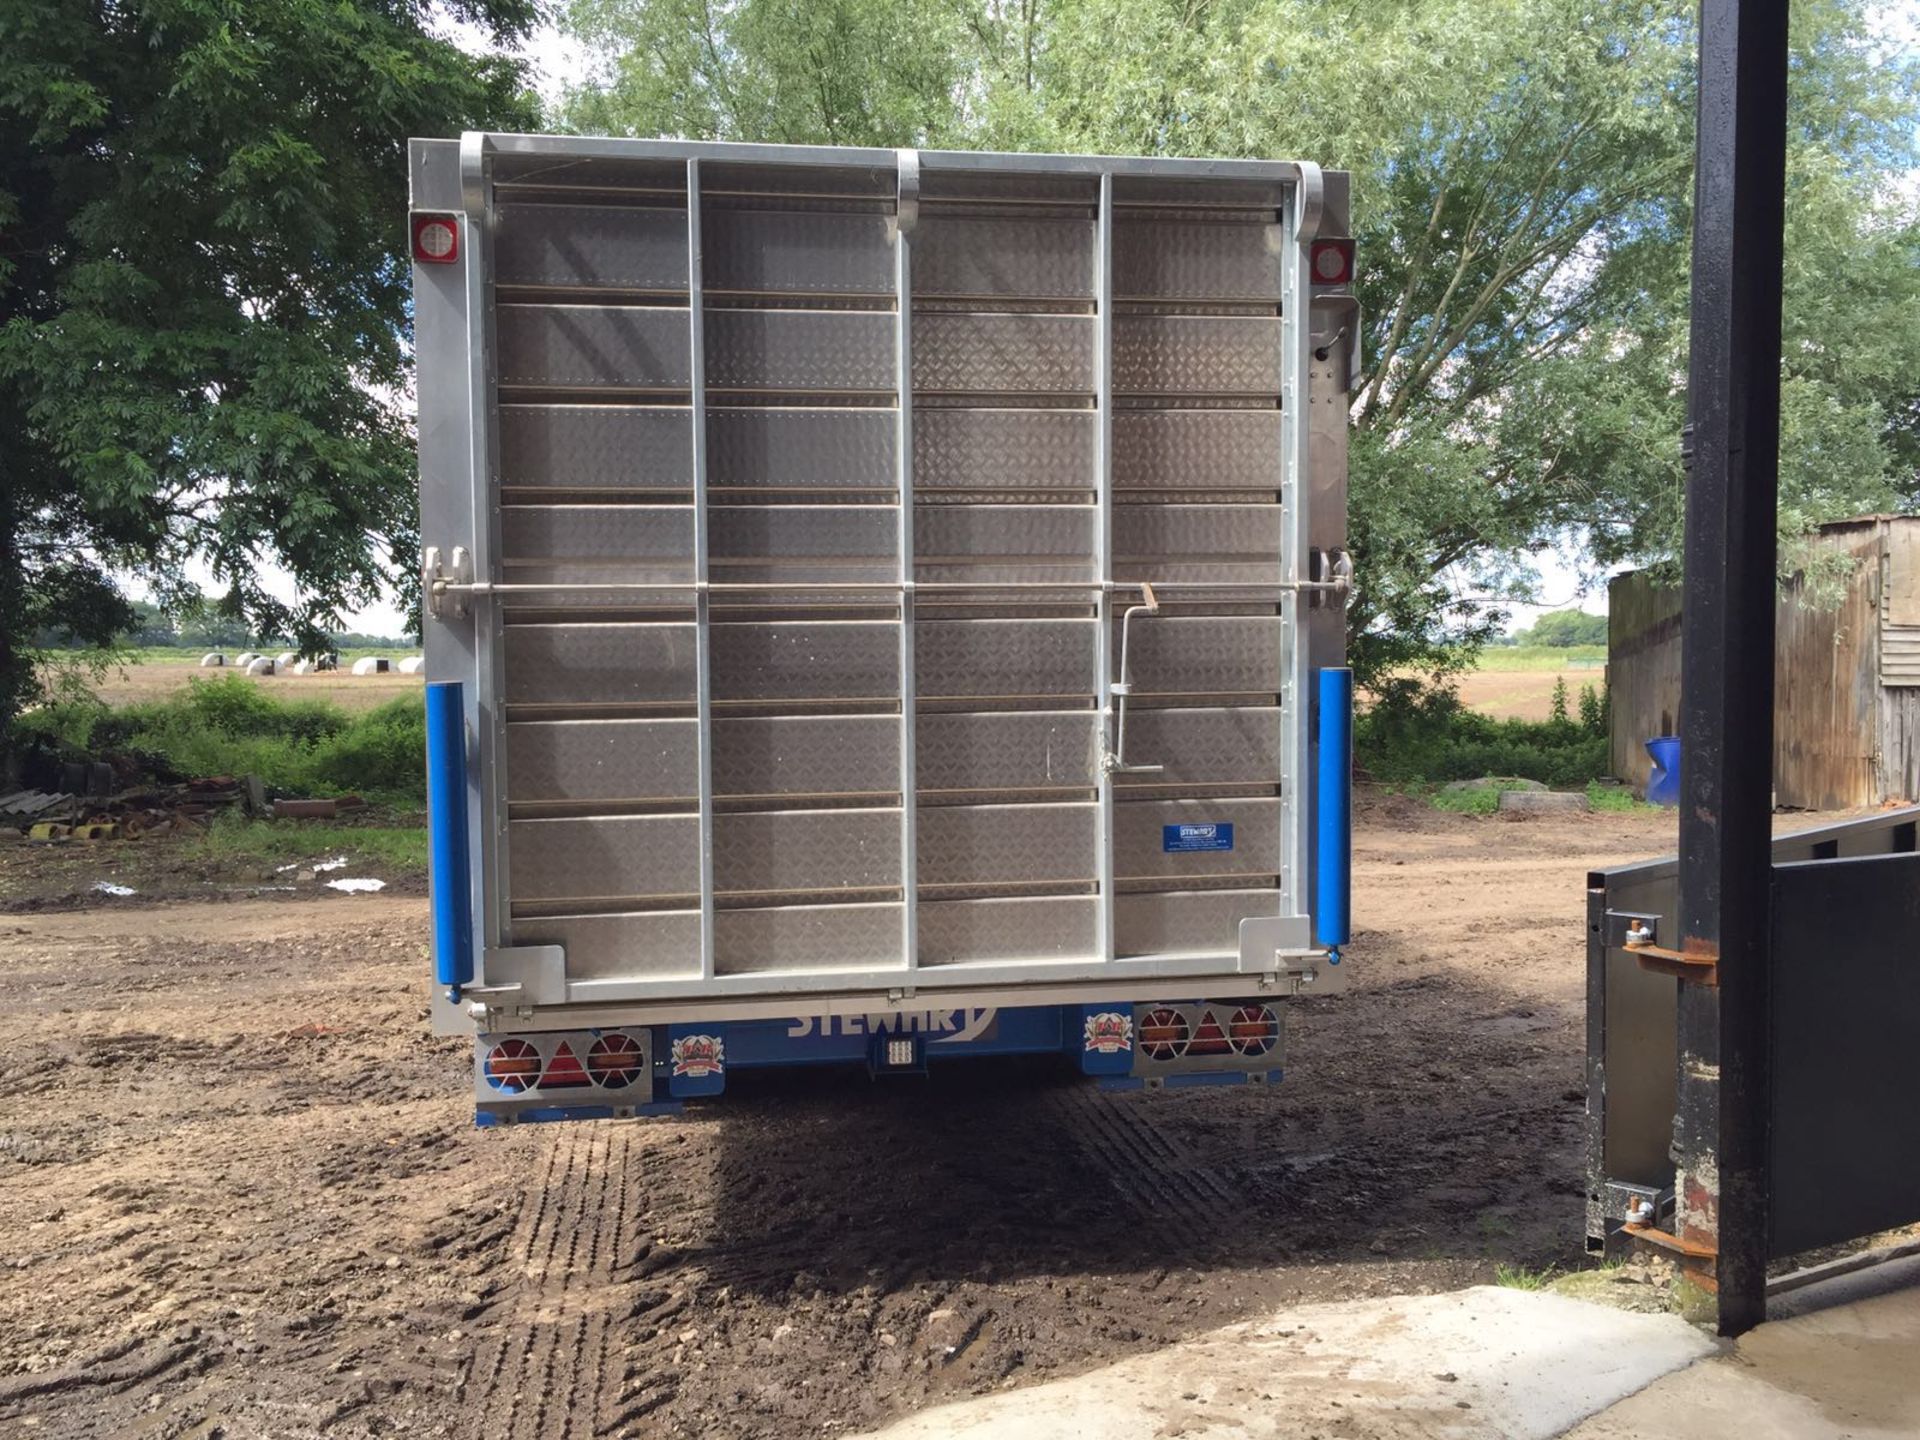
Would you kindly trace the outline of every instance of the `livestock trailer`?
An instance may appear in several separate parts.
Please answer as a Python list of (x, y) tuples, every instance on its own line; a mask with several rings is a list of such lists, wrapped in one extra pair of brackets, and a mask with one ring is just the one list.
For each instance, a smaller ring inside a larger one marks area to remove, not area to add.
[(473, 1037), (480, 1121), (643, 1113), (720, 1090), (735, 1069), (828, 1061), (908, 1074), (959, 1056), (1050, 1052), (1115, 1085), (1266, 1081), (1281, 1073), (1284, 1001), (1344, 985), (1351, 692), (1344, 661), (1346, 425), (1357, 354), (1347, 176), (1306, 163), (1021, 155), (474, 134), (410, 145), (437, 1029)]

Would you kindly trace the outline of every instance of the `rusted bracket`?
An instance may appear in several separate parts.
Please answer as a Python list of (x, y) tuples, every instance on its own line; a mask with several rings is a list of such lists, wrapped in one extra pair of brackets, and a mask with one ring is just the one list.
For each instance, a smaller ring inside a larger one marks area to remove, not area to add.
[(1711, 1293), (1718, 1292), (1717, 1249), (1650, 1226), (1628, 1221), (1622, 1228), (1624, 1232), (1635, 1240), (1675, 1255), (1692, 1284)]
[(1717, 1251), (1714, 1247), (1701, 1244), (1653, 1227), (1629, 1221), (1622, 1227), (1625, 1233), (1642, 1242), (1676, 1254), (1687, 1260), (1709, 1262), (1717, 1260)]
[(1635, 956), (1641, 968), (1653, 973), (1671, 976), (1705, 987), (1718, 988), (1718, 949), (1713, 942), (1696, 938), (1685, 939), (1681, 951), (1659, 946), (1649, 938), (1645, 940), (1635, 939), (1635, 932), (1630, 931), (1624, 948)]

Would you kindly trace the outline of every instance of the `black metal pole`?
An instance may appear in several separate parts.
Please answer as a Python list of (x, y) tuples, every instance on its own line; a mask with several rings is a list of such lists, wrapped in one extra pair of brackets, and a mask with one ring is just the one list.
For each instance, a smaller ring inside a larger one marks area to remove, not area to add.
[(1716, 1290), (1720, 1331), (1736, 1334), (1764, 1320), (1768, 1238), (1767, 1147), (1774, 628), (1788, 19), (1785, 0), (1702, 0), (1688, 404), (1692, 459), (1687, 491), (1682, 649), (1679, 917), (1682, 951), (1701, 968), (1681, 985), (1679, 1103), (1675, 1137), (1680, 1161), (1677, 1232), (1683, 1242), (1716, 1259), (1700, 1290)]

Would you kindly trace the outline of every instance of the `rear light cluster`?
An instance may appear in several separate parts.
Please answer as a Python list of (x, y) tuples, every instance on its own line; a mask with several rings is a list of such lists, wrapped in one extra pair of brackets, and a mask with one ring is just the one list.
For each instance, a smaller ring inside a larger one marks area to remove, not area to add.
[(562, 1040), (555, 1046), (552, 1056), (544, 1060), (534, 1045), (525, 1039), (509, 1038), (495, 1043), (487, 1052), (482, 1070), (492, 1087), (510, 1094), (521, 1094), (538, 1086), (543, 1090), (595, 1088), (624, 1089), (636, 1081), (646, 1060), (640, 1046), (631, 1036), (617, 1032), (598, 1036), (586, 1050), (584, 1062), (571, 1041)]
[(1354, 273), (1354, 242), (1350, 239), (1321, 239), (1313, 242), (1310, 253), (1311, 278), (1313, 283), (1323, 285), (1338, 285), (1351, 283)]
[(1231, 1011), (1214, 1007), (1201, 1008), (1194, 1020), (1177, 1008), (1163, 1007), (1150, 1011), (1139, 1021), (1139, 1046), (1146, 1059), (1165, 1062), (1190, 1057), (1233, 1054), (1256, 1058), (1273, 1050), (1279, 1041), (1280, 1023), (1277, 1013), (1268, 1006), (1245, 1005)]
[(411, 245), (413, 258), (422, 264), (452, 264), (458, 262), (460, 247), (460, 230), (458, 217), (451, 214), (417, 213), (411, 217)]

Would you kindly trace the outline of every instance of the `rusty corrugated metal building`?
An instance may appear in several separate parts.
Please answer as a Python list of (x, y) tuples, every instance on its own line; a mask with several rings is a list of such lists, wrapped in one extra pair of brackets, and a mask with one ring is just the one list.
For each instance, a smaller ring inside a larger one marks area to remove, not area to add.
[[(1920, 516), (1875, 515), (1822, 526), (1813, 545), (1853, 561), (1850, 577), (1811, 586), (1801, 577), (1781, 589), (1776, 617), (1775, 799), (1783, 807), (1833, 809), (1920, 798)], [(1643, 743), (1651, 737), (1675, 733), (1681, 682), (1679, 589), (1657, 585), (1642, 571), (1617, 576), (1609, 586), (1610, 747), (1612, 771), (1643, 791), (1652, 768)]]

